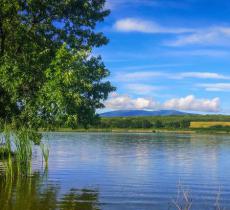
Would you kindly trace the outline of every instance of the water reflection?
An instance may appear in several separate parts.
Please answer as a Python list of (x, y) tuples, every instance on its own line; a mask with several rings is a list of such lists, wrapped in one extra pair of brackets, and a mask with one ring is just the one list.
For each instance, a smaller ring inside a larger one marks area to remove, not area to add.
[(39, 173), (33, 173), (35, 174), (31, 177), (24, 178), (20, 177), (16, 177), (12, 180), (7, 180), (0, 176), (0, 209), (3, 210), (53, 210), (57, 209), (66, 210), (100, 210), (98, 202), (98, 191), (89, 189), (71, 189), (66, 193), (60, 193), (60, 185), (57, 183), (49, 183), (46, 178), (46, 176)]
[[(38, 210), (59, 209), (96, 210), (100, 209), (107, 210), (147, 210), (152, 209), (163, 210), (171, 208), (172, 200), (177, 199), (178, 191), (177, 186), (179, 181), (188, 190), (193, 201), (192, 209), (198, 210), (213, 209), (219, 190), (221, 194), (221, 204), (230, 210), (230, 136), (191, 135), (185, 134), (181, 135), (175, 134), (126, 134), (104, 133), (50, 133), (49, 138), (50, 151), (49, 168), (47, 176), (37, 173), (30, 179), (19, 179), (6, 183), (0, 180), (0, 210), (23, 210), (32, 209)], [(33, 158), (33, 171), (42, 171), (41, 156), (38, 150)]]

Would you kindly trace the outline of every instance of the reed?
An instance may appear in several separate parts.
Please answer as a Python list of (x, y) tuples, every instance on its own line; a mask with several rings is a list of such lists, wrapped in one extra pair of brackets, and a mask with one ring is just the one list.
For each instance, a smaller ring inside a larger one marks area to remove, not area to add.
[[(9, 126), (5, 126), (3, 132), (1, 133), (0, 150), (0, 158), (3, 159), (3, 154), (5, 159), (4, 163), (5, 173), (4, 172), (5, 177), (10, 179), (14, 176), (27, 176), (31, 174), (32, 156), (33, 150), (33, 146), (37, 145), (38, 139), (39, 134), (36, 133), (26, 128), (21, 128), (15, 131)], [(40, 147), (42, 155), (42, 159), (44, 159), (44, 163), (47, 171), (48, 166), (49, 150), (47, 145), (40, 143)]]
[(47, 170), (48, 166), (49, 152), (49, 149), (47, 145), (43, 143), (41, 143), (40, 148), (41, 146), (42, 156), (45, 163), (45, 167)]
[(179, 183), (178, 188), (178, 192), (177, 197), (174, 201), (173, 199), (173, 204), (177, 210), (190, 210), (192, 207), (192, 200), (190, 194), (188, 190), (185, 190), (184, 186)]
[(17, 173), (25, 175), (30, 174), (31, 170), (32, 151), (32, 146), (33, 148), (32, 142), (29, 137), (29, 134), (27, 130), (26, 129), (22, 129), (18, 131), (17, 131), (13, 139), (14, 139), (15, 151), (16, 156), (15, 157), (17, 168)]
[[(173, 200), (172, 201), (173, 207), (177, 210), (192, 210), (193, 208), (192, 209), (193, 202), (192, 197), (188, 189), (187, 191), (183, 185), (179, 184), (178, 187), (178, 191), (177, 198)], [(216, 210), (224, 210), (224, 209), (221, 205), (221, 192), (219, 188), (219, 191), (216, 196), (216, 200), (214, 204), (213, 205), (213, 209)]]

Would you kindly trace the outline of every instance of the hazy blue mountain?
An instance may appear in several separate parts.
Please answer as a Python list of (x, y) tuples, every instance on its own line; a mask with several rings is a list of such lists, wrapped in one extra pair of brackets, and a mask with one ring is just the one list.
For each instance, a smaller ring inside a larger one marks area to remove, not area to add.
[(116, 110), (118, 111), (113, 111), (102, 113), (99, 115), (102, 117), (122, 117), (139, 116), (162, 116), (179, 115), (185, 115), (189, 113), (187, 113), (174, 110), (163, 110), (155, 111), (137, 110)]

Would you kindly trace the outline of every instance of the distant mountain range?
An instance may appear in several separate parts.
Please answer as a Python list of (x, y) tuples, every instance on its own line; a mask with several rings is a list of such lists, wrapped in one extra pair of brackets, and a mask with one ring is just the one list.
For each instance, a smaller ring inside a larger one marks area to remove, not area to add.
[(187, 113), (174, 110), (163, 110), (155, 111), (137, 110), (116, 110), (118, 111), (113, 111), (102, 113), (99, 115), (102, 117), (123, 117), (140, 116), (161, 116), (180, 115), (186, 115), (190, 113)]

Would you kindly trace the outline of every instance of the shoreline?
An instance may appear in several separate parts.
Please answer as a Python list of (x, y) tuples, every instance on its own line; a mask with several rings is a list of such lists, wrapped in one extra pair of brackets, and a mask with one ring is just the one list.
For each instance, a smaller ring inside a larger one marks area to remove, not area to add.
[(183, 130), (157, 129), (119, 129), (113, 128), (115, 129), (97, 129), (93, 128), (87, 129), (79, 129), (63, 128), (59, 128), (61, 129), (56, 129), (52, 131), (46, 131), (42, 129), (38, 130), (41, 132), (70, 132), (95, 133), (101, 133), (99, 132), (106, 133), (163, 133), (182, 134), (230, 134), (230, 132), (229, 131), (225, 131), (207, 130), (201, 130), (203, 129), (197, 130)]

